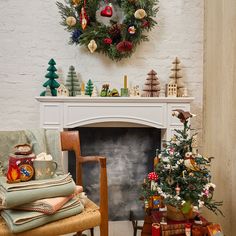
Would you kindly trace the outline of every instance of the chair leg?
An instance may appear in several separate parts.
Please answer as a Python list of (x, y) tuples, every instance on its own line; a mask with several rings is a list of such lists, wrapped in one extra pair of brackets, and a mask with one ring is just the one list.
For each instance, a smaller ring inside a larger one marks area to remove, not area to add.
[(90, 231), (90, 235), (93, 236), (94, 236), (94, 228), (91, 228)]
[(108, 236), (108, 222), (107, 221), (103, 222), (103, 220), (100, 225), (100, 236)]

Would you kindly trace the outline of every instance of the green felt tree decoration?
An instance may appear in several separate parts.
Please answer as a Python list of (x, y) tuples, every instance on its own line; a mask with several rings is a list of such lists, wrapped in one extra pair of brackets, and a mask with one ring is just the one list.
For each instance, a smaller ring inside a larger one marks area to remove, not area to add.
[(92, 96), (93, 88), (94, 87), (92, 82), (89, 78), (89, 80), (86, 86), (85, 95), (89, 95), (91, 97)]
[[(189, 119), (193, 116), (191, 113), (178, 109), (173, 111), (173, 116), (176, 116), (183, 124), (183, 129), (176, 129), (173, 138), (165, 144), (165, 145), (159, 156), (159, 161), (155, 168), (154, 172), (150, 173), (147, 178), (146, 178), (142, 187), (142, 194), (141, 198), (147, 202), (150, 197), (157, 195), (161, 196), (164, 200), (164, 202), (167, 206), (170, 205), (181, 210), (185, 215), (192, 207), (198, 209), (204, 206), (215, 213), (223, 214), (219, 208), (222, 204), (221, 200), (216, 202), (213, 198), (213, 194), (216, 186), (211, 181), (211, 174), (209, 169), (211, 158), (204, 157), (198, 153), (197, 146), (196, 133), (191, 134), (192, 129), (190, 128)], [(155, 175), (155, 180), (152, 176)]]
[[(55, 80), (58, 79), (58, 75), (56, 73), (57, 70), (55, 66), (56, 65), (56, 61), (55, 63), (54, 59), (52, 59), (48, 62), (49, 66), (47, 69), (48, 73), (44, 77), (49, 79), (42, 85), (46, 88), (49, 86), (49, 87), (51, 91), (51, 95), (53, 96), (57, 96), (57, 92), (56, 88), (57, 88), (61, 85)], [(40, 95), (40, 96), (44, 96), (46, 95), (46, 91), (43, 91)]]
[(77, 76), (74, 66), (70, 66), (69, 69), (69, 71), (67, 77), (65, 86), (66, 86), (69, 91), (69, 96), (74, 96), (81, 95), (81, 86), (77, 77)]

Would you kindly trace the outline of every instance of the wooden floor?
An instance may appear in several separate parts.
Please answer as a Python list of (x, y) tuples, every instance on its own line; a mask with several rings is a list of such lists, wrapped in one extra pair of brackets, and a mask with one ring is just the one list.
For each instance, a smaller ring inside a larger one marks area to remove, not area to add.
[[(113, 222), (109, 222), (109, 236), (133, 236), (133, 229), (131, 221), (117, 221)], [(95, 228), (95, 236), (100, 236), (99, 232), (99, 228)], [(90, 236), (90, 232), (82, 232), (88, 236)], [(138, 231), (137, 236), (141, 236), (141, 231)], [(141, 225), (144, 223), (141, 221), (140, 220), (139, 225)], [(65, 236), (71, 236), (74, 234), (68, 234)]]

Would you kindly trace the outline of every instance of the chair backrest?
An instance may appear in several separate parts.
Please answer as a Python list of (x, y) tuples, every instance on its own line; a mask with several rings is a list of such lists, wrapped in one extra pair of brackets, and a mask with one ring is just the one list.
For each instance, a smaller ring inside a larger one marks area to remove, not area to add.
[(82, 168), (81, 164), (82, 162), (81, 158), (80, 143), (79, 132), (77, 131), (64, 131), (62, 132), (61, 133), (61, 143), (62, 151), (74, 151), (76, 159), (76, 184), (81, 185), (83, 185), (82, 180)]
[(65, 131), (61, 132), (61, 141), (62, 151), (73, 151), (75, 152), (76, 160), (76, 184), (82, 185), (83, 187), (82, 178), (82, 165), (83, 163), (92, 162), (96, 162), (100, 164), (100, 202), (99, 207), (100, 205), (101, 222), (100, 229), (102, 229), (103, 235), (100, 236), (107, 235), (108, 235), (108, 197), (107, 176), (106, 163), (106, 159), (105, 157), (97, 156), (89, 156), (83, 157), (81, 156), (80, 145), (79, 132), (77, 131)]

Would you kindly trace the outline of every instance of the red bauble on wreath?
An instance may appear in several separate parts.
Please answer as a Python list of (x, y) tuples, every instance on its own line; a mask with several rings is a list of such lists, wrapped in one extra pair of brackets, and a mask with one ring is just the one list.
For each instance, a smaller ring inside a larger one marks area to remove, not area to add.
[(113, 13), (112, 4), (110, 3), (109, 5), (105, 6), (105, 8), (101, 11), (100, 15), (106, 17), (111, 17)]

